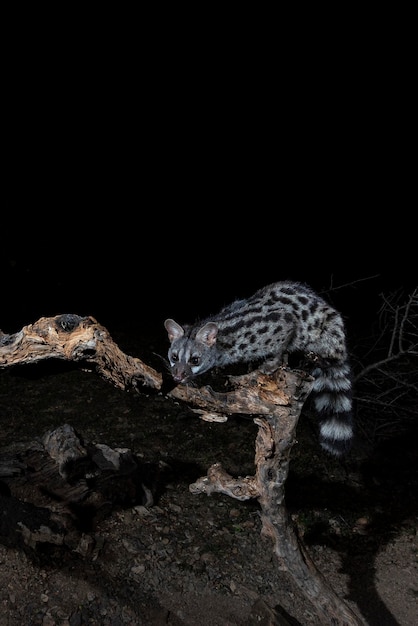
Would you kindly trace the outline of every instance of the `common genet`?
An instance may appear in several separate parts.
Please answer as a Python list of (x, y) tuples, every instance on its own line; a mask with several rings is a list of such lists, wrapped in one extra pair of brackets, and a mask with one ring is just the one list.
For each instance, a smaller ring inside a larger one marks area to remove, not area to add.
[(182, 326), (172, 319), (164, 320), (170, 343), (168, 354), (173, 380), (178, 383), (185, 383), (215, 367), (222, 367), (232, 364), (258, 362), (257, 366), (266, 374), (270, 374), (283, 364), (284, 355), (299, 352), (309, 356), (312, 363), (311, 374), (314, 379), (311, 395), (319, 420), (319, 436), (322, 447), (330, 453), (339, 456), (347, 452), (351, 445), (353, 436), (352, 395), (351, 370), (348, 359), (345, 327), (341, 314), (308, 286), (298, 282), (282, 281), (266, 286), (247, 299), (238, 300), (223, 308), (216, 314), (195, 324)]

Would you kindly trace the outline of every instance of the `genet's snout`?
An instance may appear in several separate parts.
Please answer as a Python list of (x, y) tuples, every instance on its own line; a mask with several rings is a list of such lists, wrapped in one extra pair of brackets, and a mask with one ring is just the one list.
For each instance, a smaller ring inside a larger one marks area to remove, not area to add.
[(190, 367), (184, 364), (176, 364), (172, 367), (171, 371), (173, 379), (176, 383), (180, 383), (185, 382), (193, 375), (192, 371)]

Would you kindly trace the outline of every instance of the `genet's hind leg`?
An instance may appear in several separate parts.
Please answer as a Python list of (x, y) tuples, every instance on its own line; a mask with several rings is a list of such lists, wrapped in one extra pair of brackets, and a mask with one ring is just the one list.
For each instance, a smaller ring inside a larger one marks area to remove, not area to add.
[(259, 370), (263, 373), (267, 375), (271, 375), (273, 373), (282, 366), (286, 367), (288, 364), (288, 353), (285, 353), (279, 357), (272, 358), (265, 361), (260, 365)]

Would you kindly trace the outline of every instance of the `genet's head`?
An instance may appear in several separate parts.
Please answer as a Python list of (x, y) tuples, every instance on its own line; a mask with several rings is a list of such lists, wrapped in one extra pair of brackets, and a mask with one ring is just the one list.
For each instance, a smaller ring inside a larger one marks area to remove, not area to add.
[(186, 333), (183, 327), (171, 319), (167, 319), (164, 323), (170, 343), (168, 354), (172, 375), (174, 380), (179, 383), (187, 382), (190, 379), (207, 371), (213, 366), (215, 357), (214, 348), (218, 332), (218, 325), (212, 322), (207, 323), (197, 331), (194, 337), (192, 337)]

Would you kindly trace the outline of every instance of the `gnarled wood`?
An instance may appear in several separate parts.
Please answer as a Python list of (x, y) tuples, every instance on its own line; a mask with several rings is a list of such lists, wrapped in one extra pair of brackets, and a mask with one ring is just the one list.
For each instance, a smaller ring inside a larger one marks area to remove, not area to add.
[(312, 388), (312, 379), (301, 372), (281, 369), (269, 377), (257, 372), (230, 380), (238, 389), (225, 393), (218, 393), (207, 387), (198, 389), (182, 386), (175, 388), (170, 395), (202, 407), (207, 406), (213, 414), (217, 409), (221, 414), (229, 414), (233, 412), (258, 415), (253, 420), (258, 426), (255, 457), (256, 475), (234, 478), (223, 469), (219, 462), (211, 466), (206, 475), (189, 486), (192, 494), (219, 492), (239, 500), (256, 498), (261, 506), (263, 535), (271, 539), (281, 568), (289, 572), (298, 586), (314, 606), (322, 623), (337, 626), (360, 626), (364, 622), (337, 595), (316, 567), (298, 536), (285, 505), (285, 485), (288, 474), (292, 448), (296, 440), (296, 428), (303, 405)]
[[(189, 486), (193, 494), (220, 492), (240, 500), (256, 498), (261, 506), (263, 536), (271, 538), (281, 569), (287, 570), (301, 590), (314, 606), (323, 623), (335, 626), (359, 626), (364, 623), (336, 594), (313, 563), (295, 530), (285, 505), (285, 484), (288, 474), (291, 451), (296, 439), (296, 428), (303, 405), (312, 388), (313, 380), (301, 372), (282, 369), (269, 377), (257, 371), (243, 376), (230, 377), (231, 389), (225, 392), (217, 392), (210, 388), (180, 385), (169, 391), (167, 397), (185, 402), (203, 419), (223, 422), (229, 415), (239, 413), (253, 415), (258, 428), (255, 457), (256, 475), (242, 478), (231, 477), (218, 462), (208, 469), (208, 474)], [(33, 363), (50, 358), (94, 364), (98, 374), (121, 389), (136, 388), (141, 384), (158, 390), (162, 385), (162, 375), (140, 361), (123, 353), (113, 341), (106, 329), (98, 324), (94, 318), (71, 315), (61, 315), (53, 318), (44, 318), (12, 335), (0, 334), (0, 368), (23, 363)], [(12, 464), (3, 475), (12, 476), (20, 469)], [(51, 541), (60, 542), (62, 538), (51, 530)], [(58, 474), (69, 464), (58, 461)], [(38, 537), (30, 535), (27, 540), (36, 542)]]
[(71, 314), (65, 314), (54, 317), (40, 318), (36, 323), (24, 327), (18, 332), (14, 334), (5, 334), (0, 331), (0, 368), (18, 364), (33, 363), (53, 358), (95, 365), (98, 373), (117, 387), (124, 389), (131, 387), (135, 388), (140, 384), (156, 389), (160, 389), (162, 382), (162, 375), (138, 359), (125, 354), (113, 341), (107, 329), (99, 324), (93, 317), (82, 317)]
[[(172, 397), (205, 409), (205, 411), (216, 411), (228, 414), (240, 413), (247, 414), (270, 414), (274, 412), (280, 412), (280, 407), (286, 407), (289, 401), (288, 396), (275, 377), (263, 375), (260, 371), (246, 375), (231, 377), (229, 379), (234, 389), (227, 392), (218, 392), (209, 387), (198, 387), (182, 384), (173, 389), (168, 395)], [(286, 378), (282, 376), (283, 383)]]

